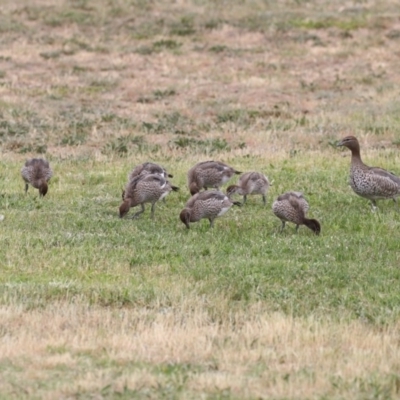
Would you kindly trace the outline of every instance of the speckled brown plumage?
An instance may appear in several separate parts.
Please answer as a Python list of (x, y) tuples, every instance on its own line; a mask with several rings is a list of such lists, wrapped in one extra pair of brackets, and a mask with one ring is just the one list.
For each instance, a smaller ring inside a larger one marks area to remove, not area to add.
[(27, 192), (30, 183), (34, 188), (39, 189), (40, 196), (45, 196), (48, 190), (48, 183), (54, 173), (50, 167), (49, 162), (43, 159), (39, 159), (33, 158), (34, 159), (27, 160), (24, 166), (21, 170), (22, 177), (25, 182), (25, 192)]
[(189, 222), (196, 222), (204, 218), (208, 219), (210, 223), (210, 227), (213, 227), (213, 223), (216, 218), (224, 214), (234, 205), (240, 206), (240, 203), (231, 201), (227, 195), (218, 190), (211, 190), (197, 193), (190, 198), (186, 204), (184, 209), (181, 211), (180, 216), (181, 221), (189, 228)]
[(145, 211), (144, 203), (152, 203), (151, 212), (151, 217), (154, 218), (155, 203), (165, 197), (172, 191), (178, 191), (179, 188), (171, 185), (165, 178), (157, 174), (145, 174), (143, 175), (139, 175), (129, 181), (125, 189), (123, 201), (119, 209), (121, 219), (129, 212), (130, 208), (141, 204), (141, 210), (133, 215), (133, 219)]
[(129, 181), (130, 180), (139, 175), (146, 174), (157, 174), (165, 178), (169, 178), (168, 177), (172, 178), (173, 176), (166, 171), (166, 169), (159, 165), (155, 163), (150, 162), (146, 162), (144, 163), (139, 165), (134, 168), (130, 173), (128, 177)]
[(247, 195), (254, 195), (258, 194), (262, 195), (264, 206), (266, 203), (266, 195), (270, 185), (267, 177), (261, 173), (257, 172), (248, 172), (241, 175), (237, 185), (232, 185), (227, 188), (227, 193), (229, 197), (234, 194), (238, 194), (243, 196), (243, 205), (247, 199)]
[(193, 195), (197, 193), (202, 189), (214, 188), (218, 189), (224, 184), (235, 174), (240, 174), (242, 173), (229, 166), (221, 162), (215, 161), (205, 161), (197, 164), (188, 171), (188, 186), (191, 194)]
[(376, 210), (376, 200), (381, 199), (393, 199), (396, 203), (396, 199), (400, 194), (400, 178), (392, 173), (381, 168), (377, 167), (370, 167), (364, 164), (360, 155), (360, 146), (358, 140), (353, 136), (347, 136), (338, 143), (338, 146), (343, 146), (348, 148), (351, 152), (350, 181), (349, 180), (350, 185), (355, 193), (360, 196), (369, 199), (372, 205), (372, 209)]
[(309, 219), (305, 216), (309, 208), (309, 205), (301, 192), (287, 192), (287, 193), (280, 195), (274, 202), (272, 206), (273, 211), (276, 216), (281, 219), (282, 223), (281, 232), (284, 228), (287, 221), (296, 224), (296, 233), (300, 225), (304, 225), (313, 230), (316, 234), (320, 234), (321, 228), (320, 223), (314, 219)]

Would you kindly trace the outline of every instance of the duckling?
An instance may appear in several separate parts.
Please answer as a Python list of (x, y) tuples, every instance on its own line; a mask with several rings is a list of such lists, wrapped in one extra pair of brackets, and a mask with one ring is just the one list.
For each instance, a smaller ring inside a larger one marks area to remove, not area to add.
[(40, 196), (45, 196), (48, 191), (48, 183), (54, 173), (50, 167), (49, 162), (43, 159), (39, 159), (33, 158), (34, 159), (27, 160), (24, 166), (21, 170), (22, 177), (25, 182), (25, 193), (27, 193), (30, 184), (35, 188), (39, 189)]
[(210, 223), (210, 228), (212, 228), (215, 219), (224, 214), (234, 205), (241, 206), (241, 202), (233, 202), (225, 194), (218, 190), (211, 190), (197, 193), (190, 198), (186, 204), (184, 209), (181, 211), (180, 216), (181, 221), (185, 224), (188, 229), (190, 228), (189, 223), (199, 221), (200, 219), (207, 218)]
[(261, 173), (257, 172), (247, 172), (240, 176), (239, 180), (237, 185), (230, 185), (227, 189), (227, 195), (230, 197), (236, 193), (243, 196), (243, 204), (245, 204), (247, 199), (247, 195), (261, 194), (262, 196), (264, 206), (266, 203), (266, 194), (269, 188), (270, 184), (267, 177)]
[(203, 187), (206, 191), (210, 186), (217, 189), (224, 184), (235, 174), (240, 174), (242, 173), (229, 166), (221, 162), (215, 161), (204, 161), (206, 162), (201, 162), (192, 167), (188, 172), (188, 184), (191, 195), (198, 193)]
[(173, 176), (166, 171), (166, 169), (159, 165), (155, 163), (150, 162), (146, 162), (144, 163), (139, 165), (134, 168), (129, 175), (128, 180), (132, 179), (136, 176), (143, 174), (157, 174), (165, 178), (169, 177), (172, 178)]
[(381, 168), (377, 167), (370, 167), (364, 164), (360, 155), (360, 146), (356, 137), (352, 136), (347, 136), (340, 141), (337, 145), (347, 147), (351, 152), (350, 178), (349, 182), (351, 187), (356, 194), (371, 201), (372, 211), (377, 210), (376, 200), (381, 199), (392, 199), (396, 204), (396, 199), (400, 194), (400, 178), (392, 173)]
[(320, 223), (316, 220), (306, 218), (305, 216), (309, 208), (309, 205), (301, 192), (288, 192), (279, 196), (275, 201), (272, 206), (273, 211), (276, 216), (281, 219), (282, 223), (280, 232), (282, 232), (287, 221), (296, 224), (296, 232), (298, 231), (299, 225), (305, 225), (317, 235), (319, 235), (321, 231)]
[(145, 174), (143, 175), (139, 175), (130, 180), (125, 189), (123, 201), (119, 209), (120, 218), (122, 218), (128, 213), (130, 208), (141, 204), (141, 210), (134, 214), (132, 218), (135, 218), (145, 211), (145, 203), (152, 203), (151, 212), (151, 218), (154, 218), (155, 203), (168, 195), (172, 191), (178, 191), (179, 188), (170, 184), (165, 178), (157, 174)]

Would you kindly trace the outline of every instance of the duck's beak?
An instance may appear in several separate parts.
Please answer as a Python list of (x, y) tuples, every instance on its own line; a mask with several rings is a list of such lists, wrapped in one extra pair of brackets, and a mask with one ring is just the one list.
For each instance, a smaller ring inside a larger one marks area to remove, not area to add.
[(336, 147), (340, 147), (343, 146), (343, 141), (339, 141), (336, 146)]

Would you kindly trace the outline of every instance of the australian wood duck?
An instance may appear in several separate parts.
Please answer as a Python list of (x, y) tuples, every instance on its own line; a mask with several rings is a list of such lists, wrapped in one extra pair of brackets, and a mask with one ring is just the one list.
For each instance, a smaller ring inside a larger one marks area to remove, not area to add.
[(238, 194), (243, 196), (243, 205), (247, 199), (247, 195), (254, 195), (258, 194), (262, 195), (264, 206), (266, 203), (266, 195), (270, 185), (267, 177), (261, 173), (257, 172), (247, 172), (240, 176), (239, 180), (237, 185), (232, 185), (227, 188), (227, 193), (229, 197), (234, 194)]
[(379, 167), (370, 167), (364, 164), (360, 155), (360, 146), (356, 137), (352, 136), (347, 136), (340, 141), (337, 146), (343, 146), (348, 148), (351, 152), (350, 179), (350, 185), (355, 193), (360, 196), (369, 199), (371, 202), (373, 212), (376, 210), (376, 200), (381, 199), (393, 199), (394, 203), (400, 194), (400, 178), (392, 173)]
[(34, 159), (27, 160), (24, 166), (21, 170), (22, 177), (25, 182), (25, 192), (27, 192), (30, 183), (34, 188), (39, 189), (40, 196), (45, 196), (48, 190), (48, 183), (54, 173), (50, 167), (49, 162), (43, 159), (39, 159), (33, 158)]
[(281, 233), (283, 230), (287, 221), (296, 224), (296, 232), (298, 231), (299, 225), (305, 225), (318, 235), (320, 233), (321, 229), (320, 223), (314, 219), (309, 219), (305, 216), (309, 208), (309, 205), (301, 192), (288, 192), (279, 196), (273, 203), (272, 208), (275, 215), (282, 220)]
[(132, 218), (135, 218), (145, 211), (145, 203), (152, 203), (151, 212), (151, 217), (154, 218), (155, 203), (168, 195), (172, 191), (178, 191), (179, 188), (170, 184), (165, 178), (157, 174), (146, 174), (142, 175), (139, 175), (130, 180), (127, 185), (123, 194), (123, 201), (119, 209), (120, 217), (123, 218), (128, 213), (130, 208), (141, 204), (141, 210), (134, 214)]
[(189, 223), (199, 221), (200, 219), (207, 218), (210, 223), (210, 227), (213, 227), (213, 223), (216, 218), (224, 214), (234, 205), (241, 206), (240, 202), (232, 202), (227, 195), (218, 190), (211, 190), (197, 193), (190, 198), (186, 204), (184, 209), (181, 211), (180, 216), (181, 221), (189, 228)]
[(215, 161), (204, 161), (206, 162), (201, 162), (192, 167), (188, 172), (188, 184), (190, 192), (193, 195), (197, 193), (202, 189), (214, 188), (218, 189), (224, 184), (235, 174), (240, 174), (242, 173), (229, 166), (221, 162)]
[(128, 179), (130, 180), (139, 175), (146, 174), (157, 174), (165, 178), (169, 178), (168, 177), (172, 178), (173, 176), (166, 171), (166, 169), (159, 165), (155, 163), (150, 162), (146, 162), (144, 163), (139, 165), (134, 168), (129, 175)]

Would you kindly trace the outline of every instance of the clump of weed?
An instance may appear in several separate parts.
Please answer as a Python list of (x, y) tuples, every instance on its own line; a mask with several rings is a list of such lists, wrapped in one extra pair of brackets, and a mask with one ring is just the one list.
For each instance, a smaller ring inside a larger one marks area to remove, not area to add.
[(173, 89), (167, 89), (165, 90), (155, 90), (153, 93), (154, 98), (159, 99), (163, 99), (163, 98), (172, 96), (176, 95), (176, 91)]
[(224, 110), (220, 112), (216, 115), (216, 123), (219, 124), (234, 123), (241, 126), (248, 126), (254, 122), (259, 119), (284, 118), (288, 118), (288, 113), (280, 108), (279, 106), (276, 106), (270, 110), (232, 109), (228, 110)]
[(224, 139), (219, 138), (205, 139), (198, 139), (190, 137), (179, 135), (178, 137), (170, 141), (169, 144), (170, 148), (179, 148), (193, 151), (199, 153), (211, 154), (216, 153), (223, 151), (230, 151), (231, 147), (228, 142)]
[(138, 151), (140, 152), (147, 148), (145, 138), (142, 136), (126, 135), (115, 138), (112, 138), (102, 149), (103, 154), (112, 155), (112, 154), (117, 155), (121, 157), (126, 156), (134, 151)]
[(74, 65), (72, 69), (72, 73), (77, 74), (83, 73), (91, 70), (89, 69), (91, 68), (83, 67), (78, 65)]
[(153, 53), (158, 53), (164, 50), (176, 50), (181, 47), (182, 44), (174, 40), (170, 39), (162, 39), (151, 44), (153, 45), (146, 45), (140, 46), (134, 50), (134, 52), (143, 55), (149, 55)]
[(59, 27), (68, 25), (75, 24), (79, 26), (87, 26), (92, 25), (97, 23), (97, 19), (94, 13), (89, 11), (74, 9), (65, 9), (65, 10), (49, 12), (44, 18), (44, 23), (51, 27)]
[(56, 59), (60, 57), (62, 53), (61, 50), (54, 50), (56, 51), (42, 52), (39, 55), (43, 58), (47, 60), (52, 59)]
[(60, 142), (60, 145), (65, 146), (77, 146), (83, 144), (87, 141), (87, 134), (84, 132), (77, 132), (75, 133), (69, 134), (63, 137)]
[(229, 49), (228, 48), (228, 47), (224, 45), (215, 45), (211, 47), (210, 46), (209, 51), (212, 52), (217, 53), (221, 53)]
[(176, 95), (177, 92), (173, 89), (166, 89), (164, 90), (156, 90), (152, 92), (151, 96), (143, 96), (138, 98), (137, 102), (142, 103), (152, 103), (152, 102), (161, 100), (168, 97)]
[(13, 32), (11, 33), (25, 32), (27, 31), (27, 27), (20, 22), (19, 22), (12, 18), (7, 18), (7, 16), (0, 15), (0, 33), (8, 33)]
[(191, 16), (183, 16), (178, 20), (170, 24), (170, 34), (173, 35), (184, 36), (193, 35), (196, 31), (194, 25), (194, 18)]
[(158, 115), (158, 121), (154, 123), (146, 122), (142, 122), (142, 128), (145, 132), (150, 133), (148, 132), (159, 134), (167, 133), (182, 134), (189, 134), (193, 133), (194, 129), (194, 122), (187, 117), (178, 112), (172, 112)]
[(154, 49), (159, 51), (163, 49), (173, 50), (179, 48), (181, 45), (181, 43), (171, 39), (163, 39), (153, 43), (153, 47)]
[(322, 29), (326, 29), (334, 27), (345, 31), (349, 31), (358, 29), (362, 28), (366, 26), (366, 20), (363, 18), (343, 18), (339, 19), (331, 17), (327, 18), (316, 19), (302, 18), (297, 18), (292, 20), (288, 22), (289, 25), (294, 27), (308, 30), (313, 29), (319, 30)]
[(137, 40), (148, 39), (162, 34), (165, 28), (165, 19), (156, 19), (154, 20), (146, 21), (142, 23), (129, 25), (130, 24), (126, 24), (125, 29), (130, 31), (133, 38)]
[(84, 40), (84, 39), (76, 37), (72, 37), (64, 41), (62, 47), (62, 53), (65, 55), (73, 55), (82, 50), (89, 51), (93, 51), (93, 47)]
[(400, 30), (395, 29), (390, 31), (386, 34), (386, 37), (389, 39), (396, 40), (400, 39)]
[(212, 19), (208, 20), (203, 23), (203, 27), (208, 30), (212, 30), (217, 29), (222, 25), (223, 21), (219, 19)]
[(26, 135), (29, 131), (29, 126), (25, 124), (17, 122), (11, 122), (5, 119), (1, 119), (1, 115), (0, 117), (0, 138), (14, 137), (18, 136), (22, 136)]
[(117, 81), (113, 80), (101, 79), (97, 79), (99, 80), (93, 80), (85, 89), (86, 92), (90, 94), (90, 93), (94, 94), (107, 92), (108, 91), (117, 87), (118, 83)]
[(26, 142), (25, 140), (17, 139), (13, 139), (6, 142), (3, 146), (5, 150), (21, 154), (30, 153), (45, 154), (47, 150), (47, 145), (41, 142)]

